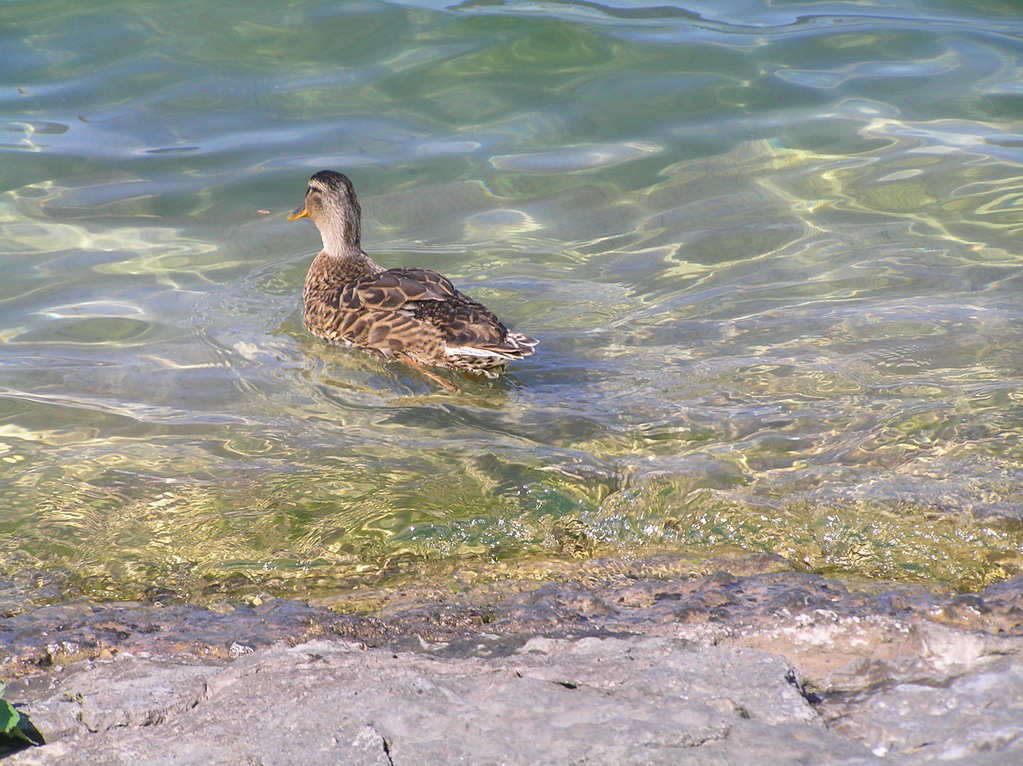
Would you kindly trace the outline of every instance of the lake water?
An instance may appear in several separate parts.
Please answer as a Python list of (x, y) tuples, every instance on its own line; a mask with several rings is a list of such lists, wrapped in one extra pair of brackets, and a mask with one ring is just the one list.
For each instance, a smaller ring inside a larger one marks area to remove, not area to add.
[[(772, 551), (804, 569), (855, 578), (909, 580), (972, 589), (1019, 572), (1023, 558), (1023, 132), (1023, 7), (1012, 1), (753, 2), (474, 2), (13, 0), (0, 5), (0, 571), (4, 610), (73, 598), (309, 596), (438, 577), (468, 565), (508, 578), (525, 562), (670, 550), (700, 559)], [(458, 394), (440, 389), (406, 367), (319, 343), (300, 328), (301, 281), (320, 240), (308, 221), (285, 222), (315, 170), (346, 171), (362, 195), (365, 248), (383, 264), (438, 268), (518, 330), (542, 339), (537, 353), (497, 381), (461, 381)]]

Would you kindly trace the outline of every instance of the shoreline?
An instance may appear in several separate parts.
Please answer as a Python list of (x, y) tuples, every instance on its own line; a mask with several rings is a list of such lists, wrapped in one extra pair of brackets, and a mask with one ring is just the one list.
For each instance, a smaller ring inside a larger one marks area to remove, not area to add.
[(297, 601), (271, 601), (258, 607), (218, 609), (132, 604), (54, 606), (8, 619), (0, 639), (5, 677), (12, 678), (4, 696), (24, 713), (48, 744), (8, 756), (11, 764), (246, 763), (683, 763), (746, 764), (753, 753), (760, 763), (1003, 763), (1023, 759), (1023, 576), (1004, 581), (975, 594), (955, 594), (900, 584), (868, 593), (817, 575), (770, 570), (774, 562), (758, 560), (705, 576), (643, 576), (643, 572), (671, 570), (670, 561), (623, 563), (614, 583), (558, 582), (510, 593), (492, 589), (427, 599), (413, 590), (371, 616), (344, 615)]

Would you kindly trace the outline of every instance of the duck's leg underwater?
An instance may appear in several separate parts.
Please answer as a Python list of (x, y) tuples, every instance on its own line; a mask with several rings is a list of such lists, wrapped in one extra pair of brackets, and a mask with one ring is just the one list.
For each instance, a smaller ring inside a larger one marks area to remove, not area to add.
[(441, 377), (413, 358), (403, 355), (396, 358), (414, 368), (424, 377), (445, 389), (452, 392), (456, 392), (459, 390), (455, 385)]

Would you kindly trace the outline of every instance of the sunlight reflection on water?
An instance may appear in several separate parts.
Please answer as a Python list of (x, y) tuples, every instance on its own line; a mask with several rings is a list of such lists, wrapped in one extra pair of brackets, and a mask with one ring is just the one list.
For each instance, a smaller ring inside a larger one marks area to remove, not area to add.
[[(197, 46), (210, 27), (164, 8), (145, 20), (130, 6), (109, 2), (103, 24), (132, 31), (107, 52), (82, 39), (78, 70), (60, 53), (83, 12), (66, 8), (13, 20), (5, 31), (21, 91), (0, 97), (8, 185), (0, 197), (5, 276), (0, 292), (0, 490), (5, 502), (4, 575), (16, 583), (55, 577), (60, 596), (138, 597), (164, 590), (198, 599), (272, 591), (297, 595), (390, 578), (436, 561), (637, 552), (654, 546), (710, 556), (717, 550), (771, 550), (810, 570), (976, 586), (1019, 571), (1021, 486), (1019, 230), (1022, 206), (1016, 40), (1002, 34), (1019, 23), (992, 10), (963, 27), (936, 12), (932, 20), (852, 16), (850, 4), (813, 4), (811, 16), (761, 7), (741, 25), (724, 9), (560, 4), (552, 17), (530, 6), (291, 3), (256, 23), (230, 1), (218, 48)], [(321, 345), (301, 330), (297, 300), (316, 234), (281, 217), (300, 201), (307, 174), (326, 165), (350, 172), (363, 198), (365, 247), (385, 264), (439, 268), (515, 328), (542, 338), (539, 352), (496, 382), (463, 381), (453, 396), (399, 365)]]

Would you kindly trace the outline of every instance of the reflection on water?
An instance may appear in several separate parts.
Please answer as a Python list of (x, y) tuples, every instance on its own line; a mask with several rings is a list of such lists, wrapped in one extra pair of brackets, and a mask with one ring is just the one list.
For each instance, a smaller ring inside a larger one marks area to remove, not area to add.
[[(771, 550), (806, 568), (864, 577), (947, 582), (969, 589), (1019, 572), (1021, 560), (1021, 323), (1018, 235), (1023, 218), (1016, 15), (993, 1), (968, 18), (950, 10), (868, 16), (851, 4), (746, 8), (743, 3), (687, 8), (559, 4), (555, 7), (313, 2), (242, 4), (230, 0), (201, 20), (172, 9), (120, 4), (6, 6), (0, 51), (16, 86), (0, 94), (0, 146), (8, 173), (0, 207), (4, 278), (0, 291), (0, 545), (6, 609), (70, 596), (222, 598), (276, 592), (299, 596), (412, 576), (435, 563), (632, 553), (658, 547), (700, 556)], [(442, 391), (403, 366), (320, 344), (301, 331), (297, 301), (316, 235), (282, 219), (300, 200), (308, 174), (327, 166), (350, 171), (363, 195), (367, 248), (385, 264), (438, 267), (517, 329), (543, 339), (541, 350), (499, 381), (462, 381), (459, 394)]]

